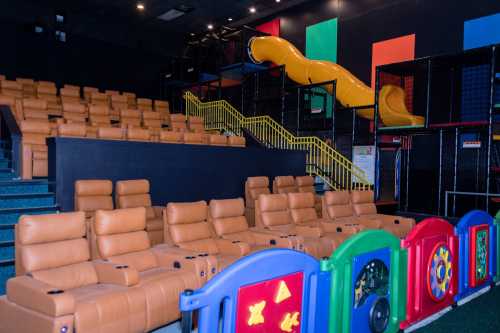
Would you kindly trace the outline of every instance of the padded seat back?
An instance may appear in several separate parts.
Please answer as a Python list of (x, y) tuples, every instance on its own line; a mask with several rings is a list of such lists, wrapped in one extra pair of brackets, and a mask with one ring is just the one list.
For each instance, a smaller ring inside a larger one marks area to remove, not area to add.
[(244, 215), (245, 211), (244, 202), (242, 198), (237, 199), (215, 200), (210, 200), (209, 211), (209, 219), (212, 223), (217, 236), (221, 237), (225, 236), (238, 234), (240, 240), (252, 245), (256, 243), (254, 238), (249, 231), (249, 227), (246, 219)]
[(20, 83), (22, 84), (23, 96), (26, 97), (35, 97), (35, 83), (34, 79), (26, 78), (16, 78), (16, 82)]
[(18, 275), (28, 273), (35, 279), (48, 284), (58, 289), (65, 290), (96, 284), (98, 280), (93, 264), (89, 261), (90, 257), (89, 247), (87, 241), (84, 237), (86, 232), (85, 215), (82, 211), (69, 213), (38, 215), (24, 215), (19, 219), (19, 223), (16, 229), (16, 259), (19, 260)]
[(108, 95), (104, 94), (106, 93), (92, 92), (90, 95), (90, 103), (94, 105), (102, 105), (109, 106)]
[(265, 227), (277, 227), (292, 224), (292, 220), (288, 208), (288, 199), (286, 194), (261, 194), (258, 198), (256, 205), (256, 221), (257, 225), (261, 225)]
[(313, 193), (307, 192), (302, 193), (287, 193), (290, 213), (292, 219), (295, 224), (301, 224), (306, 223), (317, 220), (318, 218), (315, 207), (315, 198)]
[(205, 143), (205, 134), (201, 133), (194, 133), (187, 132), (183, 133), (183, 140), (185, 144), (200, 145), (206, 144)]
[(97, 210), (113, 210), (113, 206), (112, 191), (113, 185), (110, 180), (77, 180), (75, 183), (75, 211), (84, 211), (87, 217), (92, 217)]
[(127, 96), (119, 95), (113, 94), (115, 95), (111, 95), (111, 107), (116, 110), (123, 110), (128, 109), (128, 103)]
[(0, 92), (4, 95), (11, 96), (17, 98), (22, 98), (23, 96), (23, 85), (20, 83), (16, 81), (8, 80), (1, 80), (0, 83)]
[(214, 134), (212, 135), (208, 135), (208, 142), (210, 145), (217, 146), (227, 146), (227, 137), (223, 135), (220, 135)]
[(62, 103), (68, 102), (71, 103), (80, 103), (80, 92), (79, 88), (65, 87), (61, 89), (60, 90), (60, 94)]
[(91, 94), (94, 93), (98, 93), (99, 91), (97, 88), (93, 87), (84, 86), (83, 89), (84, 98), (87, 103), (90, 103), (91, 101)]
[(316, 193), (316, 191), (314, 187), (314, 177), (310, 176), (299, 176), (295, 178), (295, 182), (298, 192), (305, 192)]
[(118, 208), (126, 208), (145, 207), (148, 219), (154, 218), (155, 214), (152, 208), (152, 202), (150, 194), (150, 182), (146, 179), (139, 179), (137, 180), (128, 180), (120, 181), (116, 182), (115, 194), (116, 206)]
[(25, 120), (21, 122), (20, 127), (22, 134), (22, 140), (23, 144), (40, 145), (46, 146), (46, 138), (50, 135), (50, 131), (51, 131), (49, 122), (43, 121), (35, 121)]
[(78, 102), (72, 102), (64, 101), (64, 99), (62, 103), (63, 113), (63, 118), (69, 122), (87, 123), (86, 122), (86, 120), (88, 116), (87, 107), (84, 105)]
[(97, 130), (97, 138), (101, 139), (110, 140), (123, 140), (123, 131), (121, 128), (105, 127), (99, 127)]
[(138, 141), (149, 142), (151, 138), (151, 134), (149, 130), (148, 129), (134, 128), (128, 128), (126, 134), (127, 132), (127, 140), (134, 141)]
[(154, 110), (158, 112), (169, 112), (169, 102), (160, 100), (155, 100), (154, 103)]
[(151, 99), (145, 98), (138, 98), (137, 101), (137, 108), (142, 111), (151, 111), (153, 110), (152, 105), (153, 103)]
[(46, 100), (33, 98), (24, 98), (22, 101), (22, 107), (24, 118), (28, 120), (44, 120), (48, 121), (48, 104)]
[(127, 100), (128, 108), (133, 109), (135, 109), (137, 105), (136, 100), (136, 95), (135, 93), (127, 92), (123, 92), (122, 95), (127, 97)]
[(105, 93), (108, 96), (110, 97), (120, 95), (120, 92), (116, 90), (105, 90), (104, 94)]
[(58, 101), (57, 96), (57, 89), (54, 83), (48, 83), (40, 84), (40, 82), (38, 82), (38, 84), (36, 88), (36, 94), (38, 98), (46, 100), (49, 102), (55, 103)]
[(134, 268), (139, 272), (143, 272), (158, 267), (157, 259), (151, 249), (150, 241), (145, 230), (146, 226), (146, 212), (144, 207), (110, 210), (97, 210), (95, 216), (95, 222), (94, 226), (99, 254), (103, 259), (108, 260), (114, 263), (119, 263)]
[(188, 118), (188, 127), (190, 131), (195, 132), (205, 133), (204, 121), (202, 117), (198, 117), (192, 116)]
[(255, 202), (258, 198), (260, 194), (270, 194), (269, 185), (269, 181), (268, 177), (262, 176), (256, 177), (248, 177), (245, 183), (245, 196), (246, 206), (251, 208), (255, 207)]
[(377, 214), (377, 210), (376, 206), (374, 202), (374, 195), (373, 191), (351, 191), (351, 200), (353, 205), (354, 211), (358, 216), (369, 215)]
[(130, 126), (141, 127), (141, 113), (137, 110), (127, 109), (124, 109), (120, 110), (120, 121), (122, 125), (126, 126)]
[(333, 219), (348, 217), (354, 216), (354, 211), (351, 203), (349, 191), (329, 191), (324, 193), (323, 200), (323, 217)]
[(273, 181), (273, 193), (278, 194), (282, 194), (298, 192), (297, 186), (295, 185), (295, 181), (293, 176), (277, 176)]
[(86, 137), (86, 135), (87, 129), (85, 124), (81, 123), (70, 123), (68, 124), (59, 124), (57, 129), (58, 131), (58, 136), (61, 137)]
[(170, 125), (172, 130), (175, 131), (185, 132), (187, 129), (186, 121), (186, 117), (182, 114), (178, 113), (179, 114), (171, 114), (170, 117)]
[(146, 111), (142, 112), (143, 125), (146, 127), (157, 128), (161, 128), (162, 126), (161, 114), (157, 112), (153, 111)]
[(110, 117), (110, 111), (108, 106), (103, 104), (101, 105), (95, 105), (93, 104), (89, 106), (89, 119), (92, 124), (97, 126), (102, 125), (109, 125), (111, 124)]
[(160, 133), (160, 142), (169, 143), (182, 143), (183, 141), (183, 134), (180, 132), (168, 131), (162, 130)]
[(245, 137), (241, 136), (228, 136), (227, 140), (229, 146), (238, 147), (245, 147), (246, 145), (246, 141)]
[(188, 203), (168, 203), (166, 211), (166, 219), (170, 236), (174, 244), (180, 247), (187, 247), (185, 248), (195, 247), (198, 251), (205, 252), (209, 254), (218, 254), (218, 249), (216, 244), (212, 237), (212, 232), (207, 221), (208, 207), (205, 201)]

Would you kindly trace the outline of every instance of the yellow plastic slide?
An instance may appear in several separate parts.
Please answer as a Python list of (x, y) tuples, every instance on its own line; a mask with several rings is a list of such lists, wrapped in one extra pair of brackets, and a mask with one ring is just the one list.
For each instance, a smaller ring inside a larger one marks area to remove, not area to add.
[[(344, 107), (348, 107), (374, 105), (374, 90), (367, 86), (344, 68), (334, 63), (327, 61), (310, 60), (304, 57), (301, 52), (290, 43), (282, 38), (271, 36), (255, 37), (249, 41), (249, 56), (257, 63), (270, 61), (278, 65), (284, 65), (287, 74), (290, 79), (300, 84), (311, 84), (334, 80), (337, 80), (336, 91), (336, 97)], [(382, 123), (386, 126), (412, 126), (424, 124), (424, 118), (410, 114), (405, 105), (405, 91), (399, 87), (392, 85), (387, 85), (381, 88), (379, 99), (379, 112)], [(372, 120), (374, 116), (374, 109), (357, 110), (358, 116)], [(324, 89), (331, 90), (331, 86), (329, 85)]]

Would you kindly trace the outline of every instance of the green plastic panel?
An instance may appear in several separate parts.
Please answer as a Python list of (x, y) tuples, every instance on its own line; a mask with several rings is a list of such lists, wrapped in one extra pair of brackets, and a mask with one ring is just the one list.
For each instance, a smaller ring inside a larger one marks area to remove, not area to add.
[[(338, 18), (328, 20), (306, 27), (306, 49), (305, 51), (306, 57), (312, 60), (326, 60), (337, 63)], [(312, 103), (312, 107), (323, 107), (323, 99), (320, 97), (314, 97)], [(327, 117), (331, 117), (332, 98), (328, 95), (327, 102)], [(321, 88), (318, 88), (318, 92), (323, 92)]]
[(332, 292), (330, 298), (329, 333), (356, 333), (351, 331), (351, 314), (353, 291), (354, 286), (352, 284), (353, 259), (357, 256), (385, 248), (389, 248), (391, 252), (390, 289), (390, 307), (392, 310), (390, 321), (385, 333), (391, 333), (398, 332), (400, 322), (405, 319), (406, 313), (407, 267), (407, 254), (406, 250), (401, 248), (399, 239), (385, 231), (381, 230), (368, 230), (355, 235), (345, 241), (332, 255), (329, 259), (321, 261), (321, 270), (331, 272), (331, 288)]

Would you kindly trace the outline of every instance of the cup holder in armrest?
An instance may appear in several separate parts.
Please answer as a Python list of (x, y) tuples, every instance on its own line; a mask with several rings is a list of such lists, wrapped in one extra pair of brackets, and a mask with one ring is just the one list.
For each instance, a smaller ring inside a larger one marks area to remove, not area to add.
[(401, 224), (399, 223), (401, 222), (397, 219), (393, 222), (397, 225)]
[(198, 257), (206, 257), (210, 255), (207, 253), (201, 253), (203, 254), (198, 254)]
[(232, 241), (233, 244), (237, 244), (242, 242), (238, 240), (237, 240)]
[(282, 235), (278, 236), (282, 239), (288, 238), (288, 236)]
[(336, 231), (340, 233), (344, 230), (340, 227), (337, 227)]
[(181, 267), (181, 266), (180, 262), (176, 261), (173, 263), (173, 267), (176, 269), (180, 269)]
[(63, 294), (64, 292), (64, 290), (56, 289), (52, 290), (51, 290), (46, 293), (49, 295), (54, 295)]
[(290, 234), (287, 236), (291, 237), (295, 237), (298, 235), (296, 234)]
[(276, 245), (277, 243), (275, 239), (271, 239), (270, 241), (270, 245)]
[(127, 265), (118, 265), (114, 267), (116, 268), (114, 269), (126, 269), (130, 267)]
[(185, 259), (190, 260), (194, 259), (197, 257), (195, 256), (186, 256)]

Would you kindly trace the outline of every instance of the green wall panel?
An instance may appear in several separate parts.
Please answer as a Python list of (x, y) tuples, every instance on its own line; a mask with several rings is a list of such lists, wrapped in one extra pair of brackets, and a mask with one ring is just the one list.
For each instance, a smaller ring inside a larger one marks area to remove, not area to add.
[[(328, 20), (306, 27), (306, 47), (305, 54), (309, 59), (316, 60), (327, 60), (333, 62), (337, 62), (337, 49), (338, 27), (338, 18)], [(323, 108), (323, 98), (319, 97), (315, 97), (312, 101), (312, 108)], [(331, 113), (332, 101), (330, 96), (327, 100), (327, 117), (331, 117)], [(323, 89), (318, 89), (319, 93)]]

